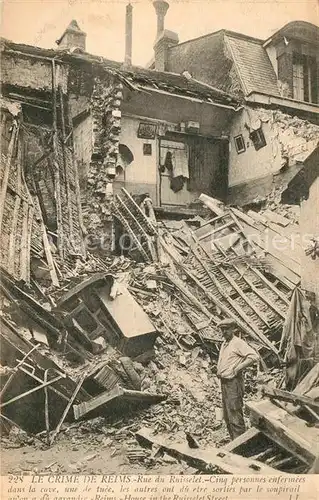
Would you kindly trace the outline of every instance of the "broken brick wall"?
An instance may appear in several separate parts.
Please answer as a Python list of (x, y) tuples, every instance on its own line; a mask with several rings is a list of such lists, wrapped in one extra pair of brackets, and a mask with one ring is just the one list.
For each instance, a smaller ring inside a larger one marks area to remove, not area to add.
[[(314, 149), (318, 141), (319, 133), (319, 126), (307, 120), (294, 116), (289, 115), (279, 110), (270, 110), (262, 108), (253, 109), (247, 107), (233, 119), (230, 135), (229, 184), (228, 202), (243, 205), (265, 197), (276, 187), (277, 181), (275, 177), (282, 170), (286, 171), (291, 169), (292, 175), (296, 173), (293, 169), (300, 162)], [(260, 127), (265, 137), (266, 145), (256, 150), (250, 136), (251, 131), (258, 129)], [(238, 135), (242, 136), (245, 146), (245, 151), (239, 153), (236, 148), (235, 139)], [(284, 182), (289, 181), (289, 175), (285, 174)]]
[(106, 252), (111, 249), (112, 219), (110, 208), (110, 203), (113, 198), (113, 183), (117, 158), (119, 149), (119, 141), (121, 125), (121, 113), (120, 109), (123, 96), (121, 83), (117, 77), (102, 71), (97, 71), (87, 68), (82, 68), (82, 70), (76, 69), (71, 70), (71, 94), (69, 100), (72, 111), (74, 126), (74, 132), (73, 136), (75, 154), (80, 176), (81, 194), (84, 222), (87, 232), (87, 239), (90, 250)]

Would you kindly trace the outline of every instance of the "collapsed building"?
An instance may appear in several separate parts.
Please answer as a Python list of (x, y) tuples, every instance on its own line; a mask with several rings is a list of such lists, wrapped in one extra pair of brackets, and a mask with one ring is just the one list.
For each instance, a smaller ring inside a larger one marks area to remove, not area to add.
[[(282, 73), (277, 78), (272, 65), (277, 49), (279, 62), (306, 36), (310, 49), (317, 28), (311, 25), (300, 31), (300, 23), (291, 23), (266, 43), (226, 31), (179, 45), (175, 34), (164, 29), (163, 1), (157, 1), (158, 28), (154, 62), (148, 69), (131, 66), (131, 47), (128, 43), (124, 64), (88, 54), (85, 50), (86, 35), (73, 20), (57, 42), (58, 49), (44, 49), (2, 40), (2, 143), (0, 221), (2, 239), (1, 256), (2, 327), (1, 364), (5, 366), (2, 381), (2, 415), (5, 426), (18, 425), (28, 432), (46, 433), (47, 445), (52, 445), (65, 421), (80, 420), (106, 414), (122, 414), (154, 404), (176, 404), (166, 397), (172, 387), (161, 357), (184, 368), (210, 361), (214, 366), (222, 339), (216, 325), (222, 318), (234, 319), (240, 332), (261, 355), (263, 370), (280, 369), (290, 346), (302, 349), (312, 343), (311, 360), (289, 391), (265, 389), (266, 402), (249, 402), (253, 425), (244, 437), (213, 456), (216, 470), (231, 473), (238, 471), (265, 473), (277, 469), (288, 472), (305, 471), (317, 455), (312, 443), (318, 440), (318, 402), (307, 393), (317, 386), (318, 370), (318, 285), (314, 277), (319, 263), (316, 221), (318, 135), (316, 87), (309, 75), (308, 94), (291, 94)], [(178, 446), (158, 441), (148, 429), (137, 432), (139, 443), (156, 445), (194, 467), (207, 471), (207, 462), (187, 454)], [(301, 304), (299, 313), (309, 321), (301, 339), (289, 329), (290, 322), (298, 322), (294, 300)], [(208, 66), (198, 56), (211, 58), (225, 72), (196, 72)], [(313, 236), (305, 253), (301, 231)], [(299, 402), (293, 412), (276, 401)], [(130, 41), (132, 10), (127, 7), (127, 28)], [(178, 427), (177, 422), (157, 425), (161, 431)], [(282, 46), (282, 37), (292, 37), (288, 53)], [(259, 65), (252, 80), (248, 68), (257, 61)], [(205, 428), (207, 443), (215, 425)], [(187, 411), (177, 419), (187, 426)], [(261, 448), (258, 453), (251, 453), (257, 442)], [(228, 453), (236, 463), (229, 466)], [(278, 73), (285, 66), (278, 63)], [(268, 94), (262, 84), (271, 88)]]

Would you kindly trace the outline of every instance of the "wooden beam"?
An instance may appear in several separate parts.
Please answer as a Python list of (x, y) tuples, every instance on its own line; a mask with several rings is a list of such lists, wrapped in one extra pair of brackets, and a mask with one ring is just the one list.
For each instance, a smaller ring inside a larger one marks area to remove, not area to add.
[(314, 387), (318, 385), (319, 377), (319, 363), (317, 363), (306, 375), (298, 384), (293, 391), (293, 394), (304, 395)]
[(52, 254), (47, 234), (47, 231), (43, 219), (43, 215), (40, 207), (40, 203), (38, 198), (34, 196), (34, 201), (36, 208), (37, 214), (40, 218), (40, 223), (42, 234), (42, 241), (45, 254), (50, 274), (51, 279), (54, 286), (59, 287), (59, 282), (55, 267), (55, 265)]
[(258, 402), (249, 402), (246, 405), (250, 413), (251, 424), (259, 429), (273, 441), (297, 457), (304, 463), (311, 465), (319, 453), (319, 429), (312, 427), (308, 427), (306, 422), (281, 408), (276, 407), (272, 402), (266, 399)]
[(27, 359), (32, 353), (35, 350), (40, 346), (40, 344), (36, 344), (36, 345), (32, 347), (28, 353), (20, 360), (7, 380), (4, 385), (1, 391), (0, 395), (0, 399), (1, 401), (3, 397), (11, 383), (16, 374), (18, 369)]
[(223, 449), (232, 452), (239, 447), (245, 445), (251, 440), (259, 437), (261, 434), (260, 430), (255, 427), (250, 427), (249, 429), (244, 432), (246, 433), (244, 433), (233, 440), (224, 446), (223, 445)]
[(49, 381), (42, 383), (41, 385), (27, 391), (1, 404), (0, 403), (0, 408), (4, 408), (4, 407), (25, 397), (35, 392), (39, 391), (39, 390), (48, 386), (66, 377), (66, 375), (62, 374)]
[(200, 311), (204, 313), (207, 318), (210, 319), (212, 315), (211, 314), (209, 310), (193, 295), (185, 285), (178, 277), (167, 271), (164, 271), (166, 276), (181, 293), (188, 299), (190, 303)]
[(262, 390), (265, 395), (269, 397), (297, 404), (304, 406), (308, 406), (316, 410), (319, 410), (319, 402), (316, 401), (309, 397), (291, 393), (290, 392), (265, 386), (263, 386)]
[(12, 160), (15, 146), (19, 131), (19, 127), (14, 121), (12, 125), (12, 130), (10, 140), (6, 157), (4, 172), (0, 194), (0, 231), (1, 229), (5, 202), (11, 167)]
[(49, 440), (49, 444), (51, 444), (52, 445), (56, 437), (59, 432), (64, 421), (77, 395), (81, 388), (86, 377), (86, 373), (83, 373), (73, 393), (66, 406), (57, 426), (50, 440), (50, 437)]
[(99, 408), (102, 415), (106, 406), (109, 404), (117, 404), (123, 405), (125, 401), (131, 402), (135, 402), (139, 404), (147, 404), (147, 405), (160, 403), (165, 400), (167, 396), (162, 394), (153, 394), (141, 391), (129, 390), (123, 388), (117, 385), (112, 390), (103, 392), (97, 396), (93, 397), (88, 401), (73, 406), (75, 420), (77, 420), (83, 416)]
[(168, 454), (179, 460), (183, 460), (189, 465), (207, 473), (217, 468), (227, 474), (245, 474), (249, 475), (254, 474), (278, 474), (278, 471), (260, 462), (236, 455), (222, 448), (215, 448), (213, 447), (208, 450), (200, 449), (190, 449), (187, 443), (183, 444), (168, 442), (153, 435), (150, 429), (144, 427), (136, 433), (136, 437), (140, 445), (149, 447), (156, 445)]

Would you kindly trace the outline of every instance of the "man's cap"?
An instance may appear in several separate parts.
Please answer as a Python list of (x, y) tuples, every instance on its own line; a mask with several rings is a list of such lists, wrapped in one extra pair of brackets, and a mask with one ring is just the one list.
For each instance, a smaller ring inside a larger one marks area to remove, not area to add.
[(236, 326), (236, 322), (232, 319), (225, 319), (221, 321), (217, 324), (217, 326), (218, 328), (223, 329), (234, 327)]

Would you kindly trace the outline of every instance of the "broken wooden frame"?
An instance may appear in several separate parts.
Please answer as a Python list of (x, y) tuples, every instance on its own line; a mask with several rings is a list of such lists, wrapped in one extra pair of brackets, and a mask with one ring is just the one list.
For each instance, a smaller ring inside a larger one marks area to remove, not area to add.
[(162, 394), (153, 394), (141, 391), (124, 389), (118, 385), (111, 390), (103, 393), (89, 400), (78, 405), (73, 405), (74, 415), (76, 420), (88, 414), (95, 414), (96, 409), (98, 412), (103, 414), (109, 407), (113, 409), (114, 407), (119, 405), (121, 407), (126, 403), (133, 403), (139, 405), (149, 405), (159, 403), (165, 400), (167, 396)]
[(140, 445), (151, 447), (154, 445), (178, 460), (182, 460), (191, 466), (205, 473), (216, 473), (217, 469), (219, 473), (230, 474), (244, 474), (248, 475), (257, 474), (280, 474), (275, 469), (260, 462), (237, 455), (223, 448), (218, 448), (210, 447), (209, 450), (197, 449), (192, 449), (186, 444), (174, 443), (166, 441), (152, 434), (151, 430), (145, 427), (136, 432), (136, 438)]
[(250, 402), (246, 404), (250, 414), (250, 418), (252, 425), (256, 427), (260, 430), (273, 441), (284, 448), (306, 464), (311, 465), (319, 453), (319, 429), (307, 426), (307, 422), (290, 413), (283, 408), (279, 408), (267, 399), (257, 402)]
[(302, 461), (299, 460), (291, 451), (284, 448), (273, 441), (267, 436), (257, 427), (250, 427), (246, 432), (223, 446), (223, 449), (247, 458), (259, 461), (280, 471), (287, 473), (303, 473), (307, 472), (309, 467)]

